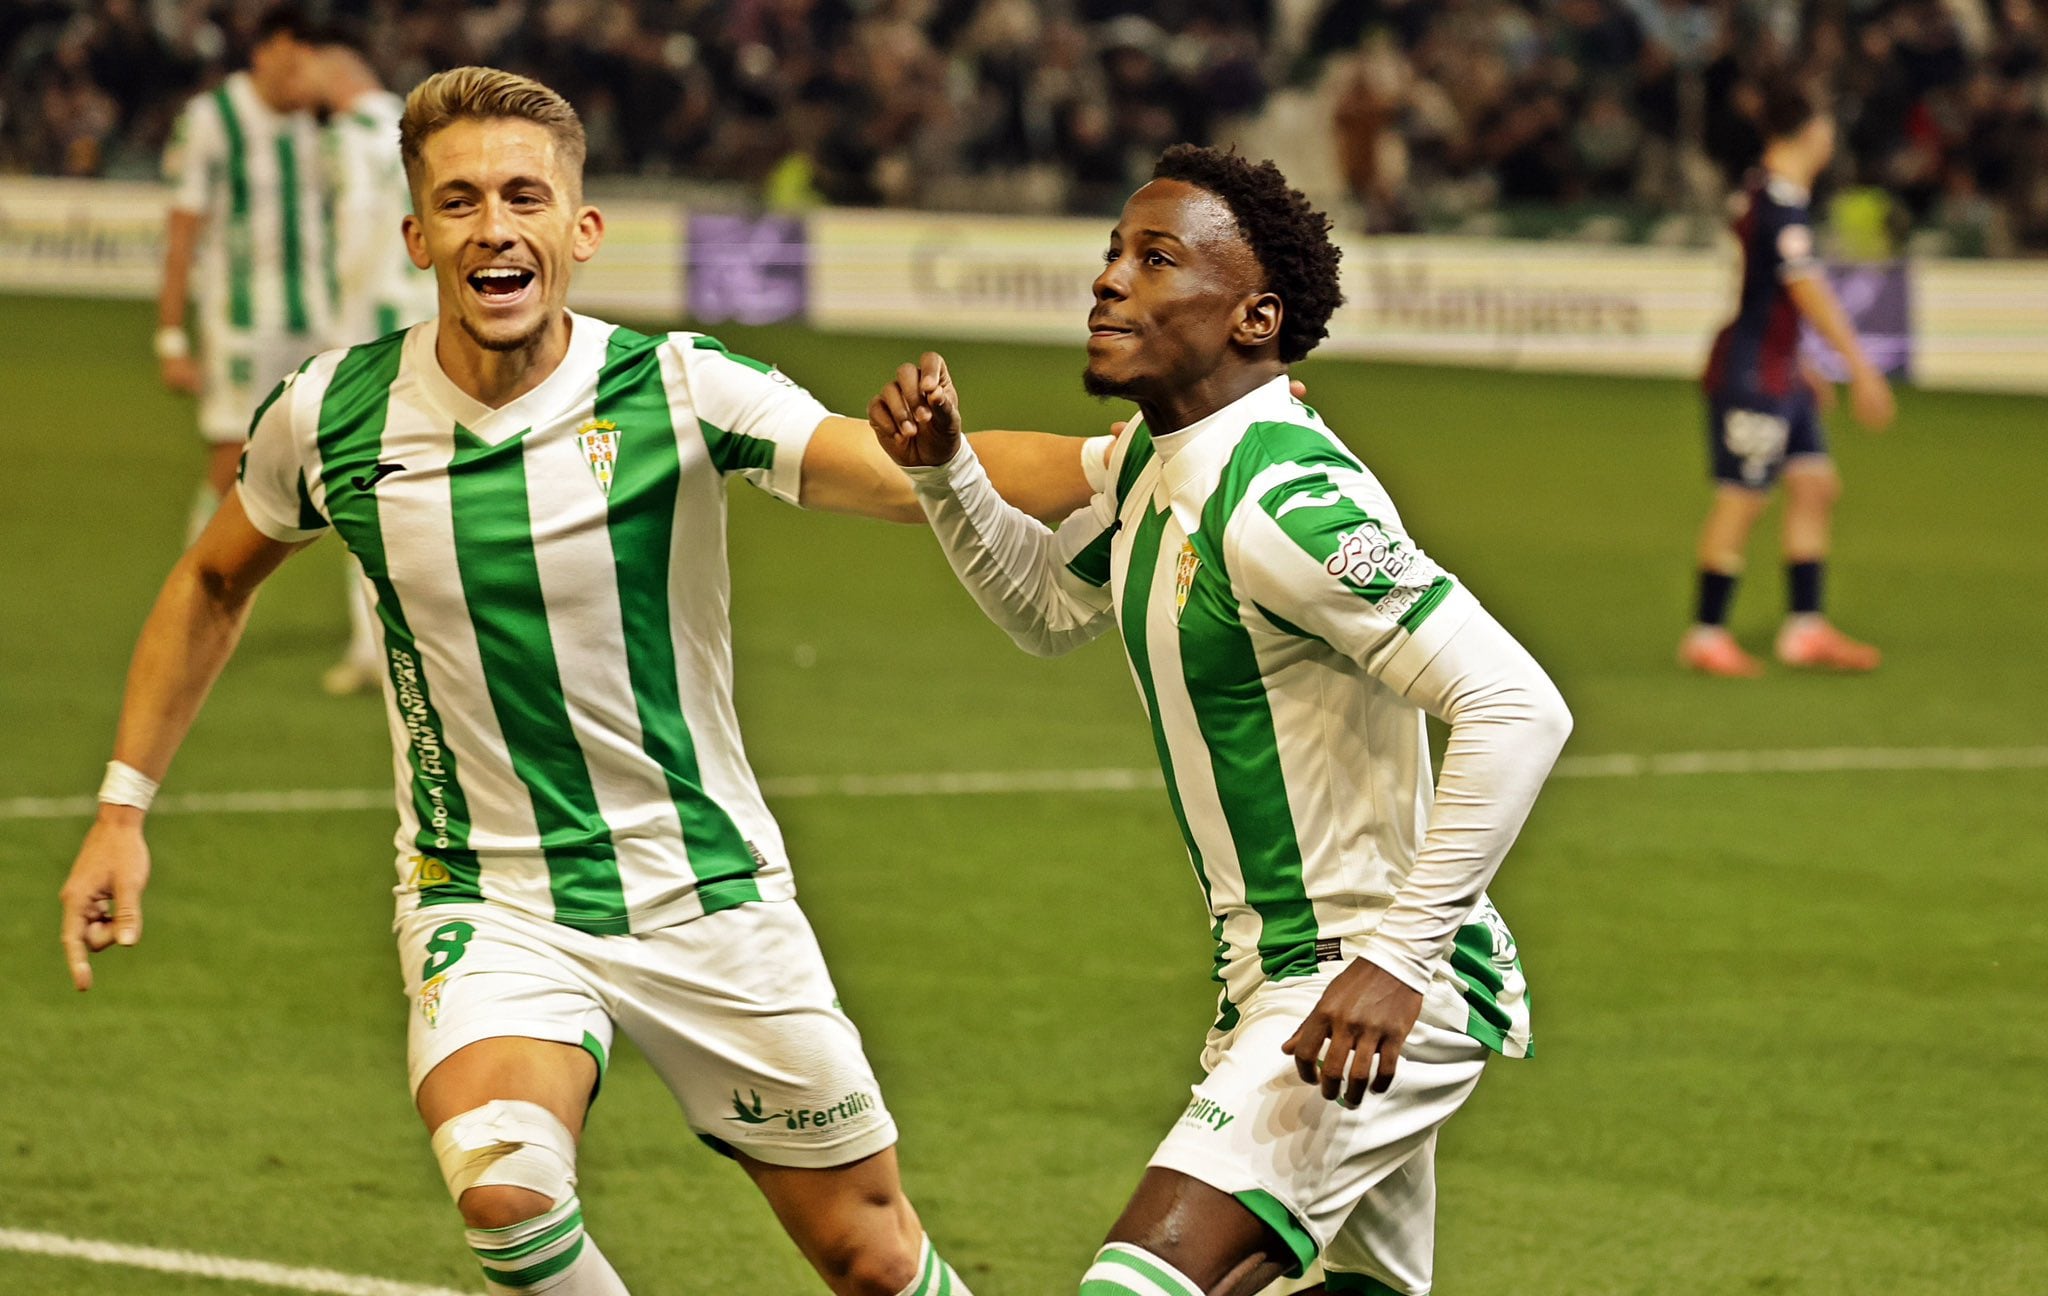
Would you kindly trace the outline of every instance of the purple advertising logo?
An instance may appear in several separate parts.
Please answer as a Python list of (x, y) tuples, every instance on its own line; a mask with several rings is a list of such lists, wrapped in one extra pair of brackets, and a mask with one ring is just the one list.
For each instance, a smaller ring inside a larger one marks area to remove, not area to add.
[[(1893, 378), (1909, 376), (1912, 344), (1909, 277), (1905, 261), (1882, 264), (1829, 264), (1827, 278), (1874, 366)], [(1802, 324), (1801, 357), (1833, 382), (1847, 381), (1847, 367), (1832, 347), (1807, 324)]]
[(687, 312), (698, 322), (734, 321), (748, 325), (778, 322), (801, 316), (806, 308), (808, 252), (804, 221), (797, 217), (694, 214), (688, 220)]

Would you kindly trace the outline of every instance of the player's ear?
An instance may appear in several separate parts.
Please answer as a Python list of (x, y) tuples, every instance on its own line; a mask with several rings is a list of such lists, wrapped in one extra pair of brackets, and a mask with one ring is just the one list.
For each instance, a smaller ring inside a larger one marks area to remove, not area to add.
[(1245, 299), (1233, 338), (1238, 344), (1250, 349), (1257, 349), (1276, 341), (1284, 315), (1284, 307), (1279, 295), (1269, 292), (1263, 292)]
[(426, 270), (431, 268), (423, 228), (416, 215), (408, 214), (402, 219), (402, 233), (410, 259), (418, 269)]
[(577, 214), (577, 227), (572, 253), (577, 262), (587, 262), (595, 256), (603, 240), (605, 224), (601, 211), (594, 206), (587, 205), (580, 208)]

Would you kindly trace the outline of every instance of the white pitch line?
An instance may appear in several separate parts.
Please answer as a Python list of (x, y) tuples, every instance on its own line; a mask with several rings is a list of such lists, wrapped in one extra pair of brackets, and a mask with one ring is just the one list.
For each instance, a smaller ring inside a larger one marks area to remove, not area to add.
[(0, 1228), (0, 1250), (128, 1267), (333, 1296), (470, 1296), (452, 1289), (366, 1277), (317, 1268), (289, 1266), (267, 1262), (69, 1237), (57, 1234)]
[[(1992, 748), (1837, 748), (1713, 751), (1572, 756), (1561, 759), (1551, 775), (1558, 780), (1775, 773), (1809, 774), (1872, 771), (1991, 771), (2048, 768), (2048, 745)], [(762, 779), (762, 791), (769, 799), (863, 798), (1075, 792), (1120, 792), (1160, 788), (1163, 781), (1156, 767), (790, 776)], [(166, 794), (156, 798), (153, 814), (254, 814), (389, 810), (393, 792), (375, 788)], [(0, 798), (0, 821), (84, 818), (95, 812), (93, 796)]]

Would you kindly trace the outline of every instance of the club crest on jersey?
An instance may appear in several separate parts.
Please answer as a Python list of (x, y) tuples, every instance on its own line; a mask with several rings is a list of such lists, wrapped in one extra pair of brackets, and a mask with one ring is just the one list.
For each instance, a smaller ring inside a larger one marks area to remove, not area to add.
[(1179, 621), (1197, 575), (1202, 565), (1200, 557), (1192, 543), (1184, 541), (1177, 562), (1175, 582), (1175, 622)]
[(446, 983), (446, 976), (437, 975), (428, 979), (422, 984), (418, 996), (419, 1007), (424, 1020), (430, 1029), (437, 1027), (443, 989)]
[(576, 433), (576, 442), (603, 493), (608, 496), (611, 489), (619, 447), (617, 425), (610, 420), (592, 419), (583, 423)]

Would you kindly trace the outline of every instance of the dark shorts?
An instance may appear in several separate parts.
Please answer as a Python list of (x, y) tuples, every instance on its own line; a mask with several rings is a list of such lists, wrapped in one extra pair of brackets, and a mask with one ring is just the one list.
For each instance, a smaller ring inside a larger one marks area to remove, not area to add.
[(1803, 395), (1779, 399), (1749, 396), (1709, 396), (1707, 427), (1713, 480), (1756, 490), (1768, 489), (1777, 479), (1787, 459), (1800, 455), (1827, 455), (1826, 437), (1813, 398)]

